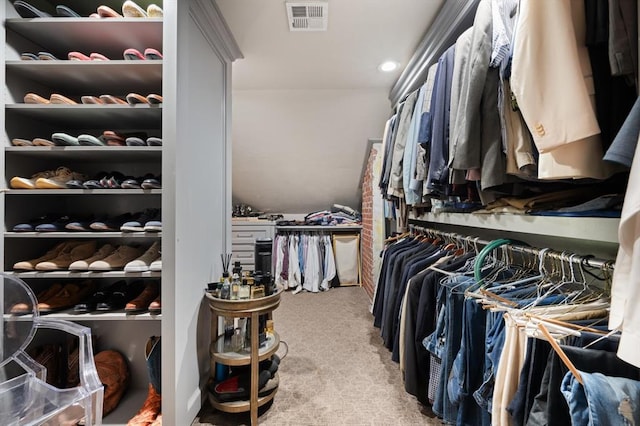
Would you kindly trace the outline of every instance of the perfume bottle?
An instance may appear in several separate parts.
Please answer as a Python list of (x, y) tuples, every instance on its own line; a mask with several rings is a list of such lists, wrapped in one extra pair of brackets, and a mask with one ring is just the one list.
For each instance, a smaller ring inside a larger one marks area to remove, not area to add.
[(224, 272), (223, 275), (223, 284), (220, 293), (220, 298), (223, 299), (230, 299), (231, 287), (229, 279), (229, 275), (228, 272)]
[(231, 284), (231, 289), (230, 300), (238, 300), (239, 298), (240, 281), (236, 273), (234, 273), (232, 277)]
[(241, 300), (245, 300), (250, 298), (250, 286), (248, 285), (248, 281), (245, 279), (243, 279), (239, 291), (239, 299)]

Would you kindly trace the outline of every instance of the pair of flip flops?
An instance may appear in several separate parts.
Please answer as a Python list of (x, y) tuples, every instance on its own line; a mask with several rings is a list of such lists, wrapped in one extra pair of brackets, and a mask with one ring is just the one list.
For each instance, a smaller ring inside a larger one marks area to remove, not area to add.
[(78, 103), (73, 100), (60, 94), (52, 94), (49, 99), (43, 97), (34, 93), (27, 93), (24, 97), (24, 103), (29, 104), (59, 104), (74, 105)]
[(21, 57), (20, 55), (21, 60), (57, 60), (59, 59), (52, 54), (48, 52), (41, 51), (36, 54), (28, 52), (21, 53)]
[(142, 54), (139, 50), (133, 48), (129, 48), (124, 51), (123, 55), (125, 60), (162, 60), (163, 56), (161, 52), (153, 48), (146, 48)]
[(68, 60), (87, 61), (106, 61), (111, 60), (102, 54), (93, 52), (88, 56), (80, 52), (74, 51), (68, 53)]
[[(46, 12), (42, 11), (30, 4), (22, 0), (18, 0), (13, 3), (14, 8), (22, 18), (41, 18), (52, 17), (52, 15)], [(68, 7), (63, 5), (57, 5), (55, 11), (56, 9), (56, 17), (70, 17), (74, 18), (81, 17), (80, 15)]]
[(146, 10), (141, 7), (131, 0), (128, 0), (123, 3), (122, 10), (122, 14), (107, 6), (102, 5), (97, 8), (97, 13), (91, 14), (90, 17), (105, 18), (163, 18), (163, 12), (162, 8), (155, 4), (150, 4)]

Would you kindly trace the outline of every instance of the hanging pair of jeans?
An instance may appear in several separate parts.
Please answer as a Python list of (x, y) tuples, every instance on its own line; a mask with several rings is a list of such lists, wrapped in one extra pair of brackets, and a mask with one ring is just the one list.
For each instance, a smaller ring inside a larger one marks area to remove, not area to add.
[(598, 373), (592, 373), (580, 372), (583, 383), (581, 385), (572, 373), (568, 372), (563, 378), (561, 390), (569, 406), (572, 424), (593, 426), (608, 425), (634, 426), (640, 424), (640, 381), (617, 377), (611, 377)]

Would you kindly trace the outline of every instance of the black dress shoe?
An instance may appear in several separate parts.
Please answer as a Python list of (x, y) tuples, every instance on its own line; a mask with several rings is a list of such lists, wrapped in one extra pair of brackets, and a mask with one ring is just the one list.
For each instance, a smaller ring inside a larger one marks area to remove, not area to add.
[(75, 312), (80, 313), (92, 312), (96, 310), (98, 305), (106, 301), (114, 292), (118, 291), (122, 291), (126, 286), (126, 281), (120, 280), (106, 288), (98, 290), (90, 297), (86, 300), (82, 302), (75, 305), (74, 310)]
[(110, 296), (105, 300), (97, 304), (96, 310), (100, 311), (110, 311), (123, 309), (128, 301), (138, 296), (142, 291), (144, 287), (143, 281), (139, 280), (120, 288), (112, 292)]

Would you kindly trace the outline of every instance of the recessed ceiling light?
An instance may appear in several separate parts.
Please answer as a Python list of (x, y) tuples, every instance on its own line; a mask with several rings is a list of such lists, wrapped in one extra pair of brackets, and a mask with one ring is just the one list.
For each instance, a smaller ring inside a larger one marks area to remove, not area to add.
[(396, 70), (399, 65), (397, 62), (391, 61), (386, 61), (384, 62), (378, 66), (378, 70), (379, 70), (383, 72), (390, 72)]

